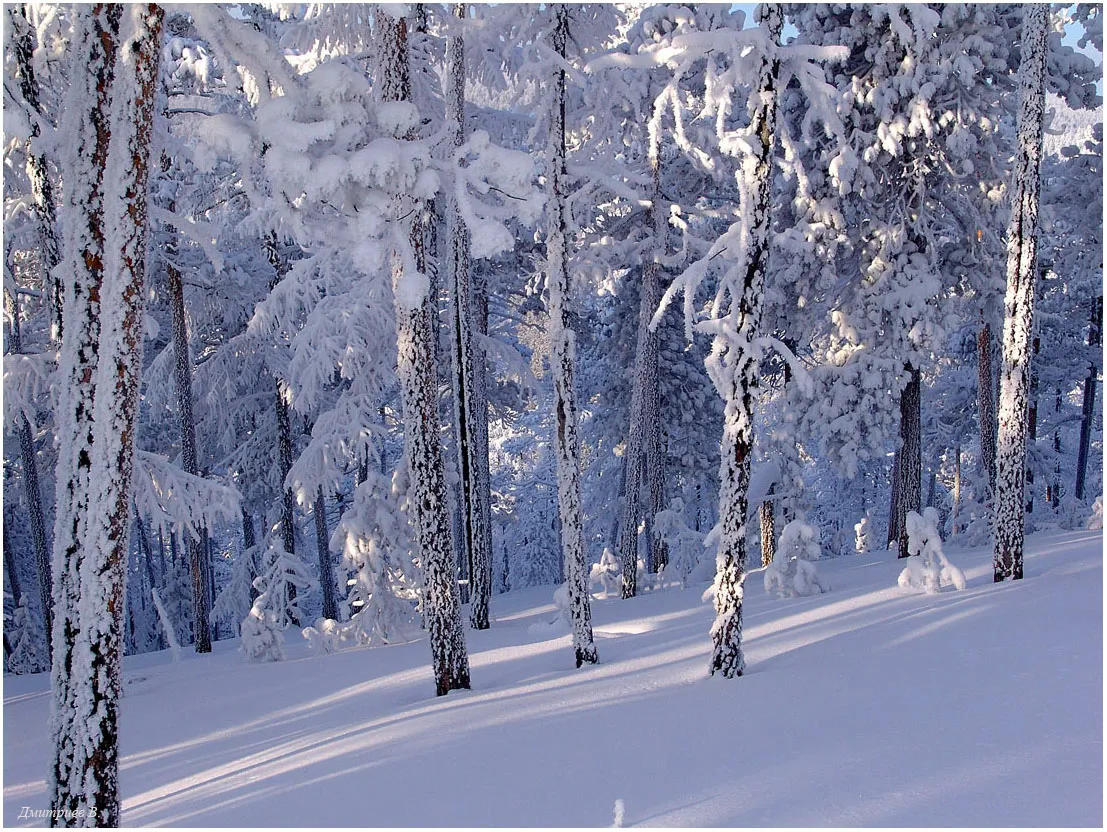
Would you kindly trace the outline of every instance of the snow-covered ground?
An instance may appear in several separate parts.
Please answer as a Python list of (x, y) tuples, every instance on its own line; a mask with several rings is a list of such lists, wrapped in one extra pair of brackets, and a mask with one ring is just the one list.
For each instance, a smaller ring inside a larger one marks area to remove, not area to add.
[[(601, 665), (574, 670), (568, 636), (545, 625), (555, 614), (549, 587), (494, 597), (495, 624), (490, 632), (467, 632), (474, 690), (435, 698), (426, 642), (313, 657), (297, 634), (289, 639), (289, 660), (280, 664), (246, 665), (233, 642), (219, 642), (211, 656), (170, 663), (167, 652), (127, 659), (122, 717), (122, 784), (125, 825), (254, 826), (610, 826), (616, 800), (623, 801), (625, 825), (768, 826), (1100, 826), (1102, 822), (1102, 536), (1097, 532), (1042, 533), (1029, 538), (1026, 581), (993, 585), (988, 550), (948, 550), (949, 559), (967, 573), (968, 589), (932, 595), (907, 594), (895, 585), (902, 563), (886, 553), (822, 561), (818, 570), (832, 591), (819, 597), (781, 600), (765, 595), (758, 572), (747, 580), (746, 627), (748, 674), (734, 681), (708, 677), (710, 607), (699, 600), (703, 586), (592, 602)], [(46, 808), (48, 676), (4, 678), (4, 827), (21, 825), (20, 807)]]

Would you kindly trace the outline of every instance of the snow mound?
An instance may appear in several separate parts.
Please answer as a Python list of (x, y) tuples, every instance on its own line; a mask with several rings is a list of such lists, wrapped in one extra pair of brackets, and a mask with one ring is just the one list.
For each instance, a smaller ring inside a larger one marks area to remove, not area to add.
[(764, 585), (766, 593), (776, 592), (778, 597), (810, 596), (826, 592), (829, 588), (820, 581), (814, 561), (821, 557), (818, 530), (800, 520), (794, 520), (785, 526), (772, 562), (764, 570)]

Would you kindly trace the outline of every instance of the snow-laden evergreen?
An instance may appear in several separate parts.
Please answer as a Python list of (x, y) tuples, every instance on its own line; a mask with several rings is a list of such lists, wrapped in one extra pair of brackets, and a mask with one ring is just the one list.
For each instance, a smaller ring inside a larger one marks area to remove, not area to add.
[(773, 561), (765, 568), (763, 578), (766, 593), (774, 592), (778, 597), (807, 596), (827, 591), (828, 587), (820, 581), (815, 563), (821, 556), (818, 529), (798, 519), (787, 524), (782, 531)]
[(909, 558), (898, 578), (898, 585), (905, 589), (921, 590), (927, 593), (938, 593), (943, 585), (949, 585), (958, 590), (966, 589), (966, 579), (964, 573), (950, 562), (945, 555), (939, 531), (939, 518), (935, 509), (928, 507), (921, 516), (915, 512), (909, 512), (906, 518), (909, 552)]

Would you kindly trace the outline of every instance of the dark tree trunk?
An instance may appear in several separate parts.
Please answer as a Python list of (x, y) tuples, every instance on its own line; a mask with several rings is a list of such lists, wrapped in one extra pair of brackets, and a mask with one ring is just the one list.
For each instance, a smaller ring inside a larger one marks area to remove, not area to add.
[(325, 502), (322, 488), (318, 487), (313, 509), (316, 532), (319, 566), (319, 576), (323, 600), (323, 606), (322, 613), (324, 618), (338, 620), (338, 611), (336, 597), (334, 568), (329, 548), (329, 539), (325, 511)]
[(909, 557), (906, 517), (908, 512), (921, 513), (921, 372), (908, 364), (906, 370), (909, 375), (909, 381), (901, 396), (900, 407), (901, 416), (900, 489), (897, 510), (897, 521), (899, 525), (899, 558)]
[[(1033, 447), (1037, 439), (1039, 373), (1036, 359), (1040, 349), (1040, 336), (1034, 336), (1033, 341), (1030, 370), (1030, 379), (1028, 391), (1027, 436), (1027, 447)], [(1034, 496), (1034, 472), (1029, 463), (1029, 454), (1028, 456), (1025, 476), (1026, 510), (1027, 514), (1033, 514)]]
[[(1082, 410), (1074, 494), (1078, 500), (1085, 500), (1086, 474), (1092, 431), (1094, 424), (1095, 404), (1098, 369), (1097, 363), (1093, 360), (1089, 368), (1089, 373), (1084, 383)], [(1089, 346), (1098, 347), (1101, 341), (1103, 297), (1098, 295), (1094, 301), (1090, 322), (1088, 341)], [(1093, 355), (1098, 351), (1093, 349)]]
[(767, 566), (772, 563), (776, 553), (775, 522), (773, 502), (766, 500), (760, 504), (759, 510), (761, 535), (762, 567)]
[[(176, 229), (168, 225), (165, 229), (164, 258), (167, 276), (168, 295), (172, 313), (172, 332), (175, 362), (174, 367), (181, 446), (182, 468), (187, 473), (198, 477), (199, 472), (194, 419), (192, 407), (191, 368), (182, 276), (174, 261), (177, 253)], [(187, 534), (185, 541), (188, 554), (190, 575), (193, 589), (194, 640), (195, 652), (202, 654), (211, 652), (208, 600), (210, 584), (203, 541)], [(169, 169), (168, 157), (163, 157), (163, 170)]]
[(887, 538), (886, 548), (890, 548), (899, 538), (902, 525), (900, 511), (900, 496), (902, 488), (902, 473), (901, 468), (902, 450), (897, 450), (894, 454), (891, 475), (891, 488)]
[(996, 469), (996, 408), (994, 375), (992, 367), (992, 338), (989, 323), (983, 323), (978, 333), (977, 342), (978, 372), (978, 422), (982, 472), (986, 475), (989, 500), (994, 492)]
[(254, 526), (252, 518), (246, 507), (242, 505), (241, 514), (243, 533), (243, 550), (242, 557), (250, 557), (250, 564), (251, 583), (249, 591), (251, 606), (259, 594), (257, 589), (253, 586), (252, 579), (256, 578), (258, 571), (256, 557), (256, 553), (252, 551), (256, 545), (256, 539)]
[[(295, 529), (294, 520), (295, 498), (293, 490), (287, 487), (287, 478), (293, 463), (293, 454), (291, 424), (289, 406), (285, 398), (284, 385), (279, 379), (275, 379), (275, 402), (278, 433), (278, 461), (282, 491), (281, 538), (283, 548), (290, 555), (295, 555)], [(291, 606), (296, 599), (296, 587), (291, 583), (287, 583), (287, 602), (292, 612), (290, 617), (294, 626), (299, 627), (301, 622)]]

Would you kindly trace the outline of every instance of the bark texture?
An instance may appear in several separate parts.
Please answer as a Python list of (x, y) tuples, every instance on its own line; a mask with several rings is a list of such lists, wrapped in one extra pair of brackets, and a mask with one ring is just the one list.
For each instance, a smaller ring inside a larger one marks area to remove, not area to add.
[[(415, 509), (416, 534), (423, 560), (425, 593), (425, 617), (429, 634), (437, 695), (470, 687), (469, 663), (460, 613), (460, 597), (454, 574), (448, 500), (438, 425), (438, 404), (435, 357), (436, 305), (427, 291), (413, 308), (402, 301), (410, 293), (395, 290), (396, 302), (398, 363), (404, 424), (404, 439), (411, 480), (410, 493)], [(406, 19), (394, 19), (386, 13), (378, 16), (381, 95), (384, 101), (409, 101), (411, 97), (408, 56)], [(399, 290), (401, 282), (418, 278), (418, 264), (425, 259), (421, 224), (417, 218), (423, 208), (409, 197), (397, 197), (396, 222), (405, 223), (410, 249), (392, 253), (393, 289)]]
[[(1094, 358), (1089, 367), (1089, 373), (1084, 383), (1081, 420), (1074, 493), (1076, 498), (1082, 501), (1085, 497), (1086, 474), (1092, 431), (1094, 424), (1096, 389), (1099, 369)], [(1103, 297), (1098, 295), (1094, 301), (1091, 314), (1088, 344), (1094, 348), (1100, 346), (1101, 338)], [(1099, 351), (1093, 349), (1093, 354)]]
[(899, 489), (896, 511), (898, 534), (898, 558), (909, 557), (906, 517), (909, 512), (921, 513), (921, 372), (908, 364), (906, 371), (909, 377), (908, 383), (901, 395), (900, 408), (901, 445), (898, 457), (899, 465)]
[(996, 483), (993, 525), (995, 539), (994, 556), (994, 581), (1023, 578), (1024, 496), (1028, 425), (1028, 399), (1035, 290), (1040, 180), (1045, 110), (1045, 76), (1050, 7), (1038, 4), (1025, 6), (1022, 28), (1022, 60), (1019, 83), (1018, 143), (1012, 181), (1012, 196), (1007, 245), (1007, 284), (1003, 338), (1003, 358), (998, 426)]
[(89, 478), (92, 465), (92, 421), (95, 393), (93, 378), (97, 366), (100, 336), (100, 300), (104, 263), (103, 187), (111, 132), (111, 96), (122, 6), (98, 3), (77, 13), (71, 42), (73, 83), (66, 101), (67, 118), (62, 127), (72, 140), (73, 156), (65, 161), (70, 187), (66, 195), (71, 224), (66, 243), (66, 281), (63, 294), (64, 316), (58, 371), (56, 503), (53, 561), (53, 593), (54, 611), (50, 730), (52, 741), (52, 762), (47, 781), (52, 812), (76, 812), (83, 795), (83, 770), (77, 761), (75, 648), (79, 627), (80, 577), (84, 551), (81, 545), (88, 518)]
[[(758, 103), (751, 122), (753, 159), (743, 199), (748, 219), (745, 258), (746, 267), (739, 294), (730, 301), (738, 307), (733, 335), (728, 339), (724, 366), (718, 376), (726, 385), (724, 398), (726, 402), (721, 449), (720, 480), (720, 513), (721, 531), (715, 583), (715, 621), (711, 631), (713, 646), (709, 672), (729, 678), (741, 676), (746, 666), (742, 646), (744, 582), (747, 565), (745, 529), (752, 458), (755, 394), (758, 381), (758, 360), (750, 344), (759, 333), (768, 260), (773, 156), (777, 126), (777, 85), (781, 60), (773, 51), (762, 59), (756, 86)], [(760, 25), (765, 28), (772, 45), (778, 44), (783, 25), (783, 11), (777, 3), (759, 6)]]
[(86, 816), (66, 821), (80, 825), (115, 826), (120, 825), (118, 708), (122, 692), (124, 589), (130, 526), (129, 507), (141, 370), (147, 239), (147, 188), (163, 11), (157, 4), (129, 6), (125, 15), (128, 39), (122, 41), (112, 95), (112, 135), (103, 212), (110, 245), (106, 248), (93, 437), (93, 463), (90, 475), (88, 537), (80, 542), (87, 550), (80, 569), (80, 602), (78, 636), (74, 651), (76, 713), (74, 726), (77, 737), (74, 766), (81, 774), (77, 806)]
[[(547, 209), (547, 281), (550, 316), (549, 322), (550, 362), (554, 385), (555, 403), (557, 478), (564, 574), (567, 582), (575, 664), (597, 663), (598, 656), (593, 637), (582, 519), (580, 445), (578, 417), (574, 386), (575, 358), (575, 337), (570, 320), (570, 284), (565, 212), (568, 193), (565, 138), (566, 94), (566, 74), (563, 68), (555, 67), (552, 74), (554, 101), (549, 120), (547, 156), (547, 179), (549, 194)], [(555, 22), (550, 41), (551, 48), (564, 62), (569, 28), (569, 8), (564, 3), (552, 6)]]

